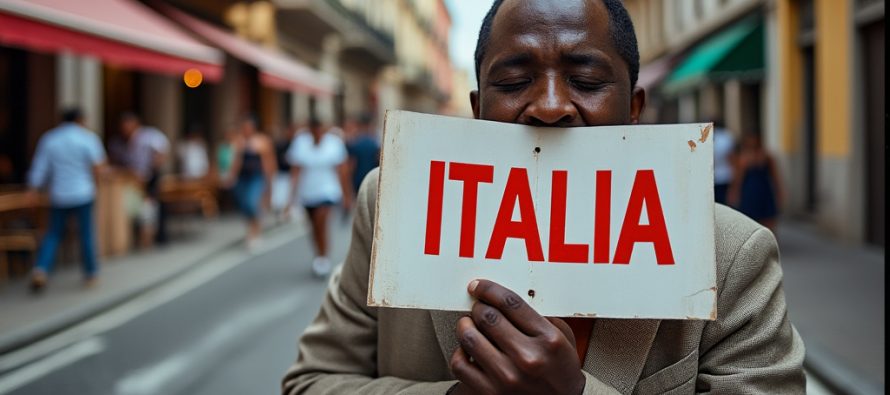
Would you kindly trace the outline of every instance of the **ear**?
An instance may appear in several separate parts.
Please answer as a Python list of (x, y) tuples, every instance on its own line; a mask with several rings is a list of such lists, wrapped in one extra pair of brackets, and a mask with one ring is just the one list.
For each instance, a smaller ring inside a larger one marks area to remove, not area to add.
[(479, 90), (472, 90), (469, 94), (470, 103), (472, 108), (473, 114), (474, 119), (480, 119)]
[(638, 124), (640, 116), (643, 111), (645, 106), (646, 98), (645, 90), (641, 87), (634, 87), (632, 94), (631, 101), (630, 124)]

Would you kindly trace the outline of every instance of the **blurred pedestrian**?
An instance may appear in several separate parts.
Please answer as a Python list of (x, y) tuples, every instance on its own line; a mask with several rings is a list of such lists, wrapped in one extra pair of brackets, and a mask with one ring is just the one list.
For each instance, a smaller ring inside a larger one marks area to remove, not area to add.
[(126, 144), (126, 152), (125, 165), (141, 183), (145, 194), (139, 216), (140, 228), (140, 238), (143, 248), (151, 245), (152, 241), (162, 244), (167, 243), (166, 224), (166, 207), (160, 203), (160, 181), (162, 174), (162, 167), (167, 159), (170, 149), (170, 144), (165, 134), (155, 127), (143, 125), (138, 115), (132, 112), (124, 112), (120, 117), (120, 126), (122, 135)]
[(727, 192), (732, 181), (733, 172), (732, 165), (732, 157), (735, 144), (732, 133), (726, 128), (721, 118), (718, 117), (713, 119), (714, 129), (713, 139), (714, 147), (714, 187), (715, 203), (727, 204)]
[(223, 140), (218, 145), (216, 151), (216, 166), (218, 178), (219, 181), (224, 184), (224, 182), (228, 176), (234, 159), (234, 142), (236, 139), (238, 133), (234, 126), (225, 132)]
[(775, 159), (764, 149), (759, 133), (746, 133), (742, 139), (735, 156), (734, 170), (735, 174), (728, 192), (728, 200), (730, 204), (741, 212), (774, 232), (776, 231), (776, 222), (783, 197), (782, 185)]
[(348, 210), (351, 206), (352, 194), (348, 175), (347, 152), (342, 139), (323, 127), (319, 120), (311, 119), (309, 123), (309, 132), (297, 135), (287, 154), (288, 161), (292, 166), (292, 196), (297, 196), (307, 212), (310, 222), (316, 255), (312, 263), (312, 269), (315, 276), (323, 277), (331, 271), (332, 265), (329, 258), (327, 226), (331, 208), (340, 203)]
[(42, 136), (39, 141), (28, 177), (29, 199), (35, 202), (39, 189), (44, 188), (48, 190), (50, 202), (50, 224), (38, 250), (36, 262), (31, 278), (31, 288), (36, 291), (43, 289), (47, 282), (47, 277), (53, 268), (58, 246), (62, 239), (68, 217), (74, 216), (77, 221), (84, 282), (87, 287), (95, 286), (98, 276), (99, 268), (95, 248), (95, 234), (93, 209), (96, 196), (96, 179), (106, 160), (106, 155), (101, 142), (97, 135), (84, 127), (84, 115), (79, 108), (72, 108), (64, 111), (62, 115), (62, 123)]
[(200, 127), (194, 126), (188, 132), (183, 140), (178, 143), (177, 151), (180, 167), (180, 173), (183, 178), (187, 180), (200, 180), (205, 178), (209, 171), (209, 163), (207, 147), (202, 136)]
[(291, 197), (291, 166), (287, 159), (287, 153), (296, 135), (301, 131), (301, 127), (297, 124), (293, 124), (281, 132), (275, 142), (275, 151), (277, 171), (272, 193), (272, 208), (279, 222), (291, 219), (291, 203), (289, 200)]
[(275, 171), (275, 158), (274, 147), (271, 139), (257, 130), (257, 124), (253, 117), (245, 115), (239, 123), (239, 133), (233, 143), (234, 152), (232, 166), (228, 175), (226, 184), (233, 185), (233, 194), (240, 210), (247, 220), (247, 231), (245, 239), (245, 244), (249, 250), (255, 250), (260, 242), (261, 230), (261, 216), (264, 208), (268, 208)]
[(357, 128), (353, 137), (347, 144), (347, 150), (349, 158), (352, 186), (352, 191), (356, 193), (362, 181), (370, 171), (379, 166), (380, 146), (376, 131), (373, 127), (372, 122), (373, 120), (370, 114), (363, 114), (356, 122)]

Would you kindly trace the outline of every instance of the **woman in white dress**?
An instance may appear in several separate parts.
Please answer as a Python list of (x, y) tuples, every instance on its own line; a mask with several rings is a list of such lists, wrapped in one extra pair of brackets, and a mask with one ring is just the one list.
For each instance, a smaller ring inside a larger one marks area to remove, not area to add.
[(352, 191), (349, 182), (348, 156), (343, 140), (322, 126), (319, 120), (311, 119), (309, 123), (309, 132), (297, 134), (287, 153), (287, 159), (292, 167), (292, 195), (297, 197), (306, 210), (311, 227), (316, 256), (311, 264), (314, 275), (323, 277), (330, 273), (332, 265), (328, 255), (328, 222), (332, 207), (340, 203), (347, 211), (351, 206)]

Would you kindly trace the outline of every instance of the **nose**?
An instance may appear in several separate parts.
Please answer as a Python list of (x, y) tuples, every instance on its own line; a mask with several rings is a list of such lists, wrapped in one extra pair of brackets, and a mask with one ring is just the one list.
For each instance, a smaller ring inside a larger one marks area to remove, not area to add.
[(551, 75), (538, 82), (541, 86), (530, 104), (525, 108), (520, 121), (525, 124), (535, 126), (567, 127), (574, 126), (582, 126), (580, 122), (581, 118), (577, 108), (571, 99), (571, 92), (567, 82), (556, 76)]

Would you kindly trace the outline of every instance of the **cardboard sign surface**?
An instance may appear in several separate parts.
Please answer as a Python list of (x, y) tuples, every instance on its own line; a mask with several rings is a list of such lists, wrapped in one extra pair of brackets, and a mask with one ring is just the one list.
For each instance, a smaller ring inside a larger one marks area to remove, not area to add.
[(650, 125), (571, 128), (542, 128), (390, 110), (385, 122), (368, 298), (370, 306), (451, 310), (469, 310), (473, 302), (465, 290), (469, 281), (479, 278), (493, 280), (515, 291), (542, 315), (624, 318), (714, 319), (716, 314), (716, 284), (713, 177), (713, 149), (710, 124)]

